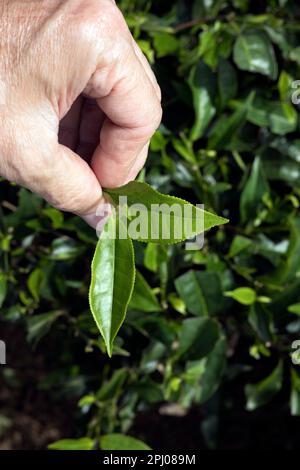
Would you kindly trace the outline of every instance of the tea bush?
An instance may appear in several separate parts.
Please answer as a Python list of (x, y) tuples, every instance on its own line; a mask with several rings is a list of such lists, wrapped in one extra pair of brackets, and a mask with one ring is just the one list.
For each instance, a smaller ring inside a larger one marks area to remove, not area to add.
[[(300, 76), (300, 8), (296, 0), (192, 0), (121, 0), (119, 4), (137, 41), (153, 66), (163, 91), (164, 120), (152, 141), (148, 165), (139, 178), (164, 193), (176, 195), (195, 203), (203, 203), (207, 209), (229, 219), (230, 223), (207, 233), (203, 250), (187, 251), (184, 246), (134, 245), (139, 274), (125, 323), (116, 341), (113, 358), (109, 359), (89, 312), (88, 297), (91, 258), (97, 240), (93, 231), (77, 218), (60, 213), (26, 190), (1, 182), (1, 217), (0, 224), (1, 274), (0, 281), (1, 337), (8, 327), (24, 330), (34, 356), (36, 349), (45, 356), (47, 374), (32, 386), (44, 390), (50, 396), (78, 402), (73, 435), (61, 436), (74, 439), (53, 445), (62, 448), (138, 448), (144, 444), (124, 435), (144, 440), (152, 447), (178, 449), (182, 443), (173, 441), (168, 419), (175, 414), (177, 427), (192, 408), (197, 429), (186, 430), (191, 448), (208, 447), (279, 446), (289, 448), (300, 443), (291, 430), (300, 413), (299, 341), (300, 337), (300, 155), (298, 91)], [(266, 423), (267, 437), (255, 439), (259, 424)], [(158, 419), (161, 431), (156, 436), (148, 429)], [(14, 365), (2, 369), (7, 382)], [(276, 432), (269, 429), (273, 422), (284, 424)]]

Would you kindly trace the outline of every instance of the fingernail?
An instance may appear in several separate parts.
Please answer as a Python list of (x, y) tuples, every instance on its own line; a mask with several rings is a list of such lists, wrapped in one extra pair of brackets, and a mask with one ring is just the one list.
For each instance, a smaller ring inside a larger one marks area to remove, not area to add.
[(96, 212), (90, 214), (84, 215), (80, 217), (89, 225), (96, 230), (97, 235), (99, 238), (107, 221), (112, 212), (112, 208), (110, 204), (108, 203), (102, 203), (99, 207)]

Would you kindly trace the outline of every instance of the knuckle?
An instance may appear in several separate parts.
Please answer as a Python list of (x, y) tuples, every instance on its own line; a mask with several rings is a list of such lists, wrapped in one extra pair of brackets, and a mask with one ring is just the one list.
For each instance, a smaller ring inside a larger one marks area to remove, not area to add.
[(160, 100), (158, 103), (155, 112), (154, 118), (155, 126), (156, 126), (155, 130), (160, 126), (162, 119), (163, 115), (163, 111)]
[[(161, 105), (162, 99), (162, 92), (160, 87), (157, 82), (156, 88), (157, 86), (157, 90), (158, 98)], [(161, 111), (161, 116), (162, 114), (162, 109)]]
[(98, 15), (97, 18), (101, 28), (103, 28), (111, 34), (115, 35), (117, 30), (119, 34), (120, 33), (130, 34), (125, 20), (123, 15), (120, 10), (115, 3), (109, 2), (105, 2), (105, 6), (102, 6), (101, 11), (101, 15)]
[(76, 34), (81, 40), (88, 41), (94, 40), (95, 36), (104, 38), (119, 35), (125, 35), (128, 30), (124, 17), (118, 7), (111, 0), (101, 1), (87, 0), (82, 9), (78, 15), (78, 20), (76, 26)]
[(161, 123), (163, 113), (161, 104), (160, 103), (157, 99), (149, 115), (149, 125), (148, 123), (149, 132), (152, 137), (153, 133), (157, 130)]
[(160, 102), (157, 100), (154, 106), (153, 104), (149, 110), (149, 108), (144, 110), (144, 119), (140, 121), (140, 126), (137, 127), (134, 132), (136, 140), (141, 141), (148, 141), (153, 135), (161, 124), (162, 116), (162, 108)]

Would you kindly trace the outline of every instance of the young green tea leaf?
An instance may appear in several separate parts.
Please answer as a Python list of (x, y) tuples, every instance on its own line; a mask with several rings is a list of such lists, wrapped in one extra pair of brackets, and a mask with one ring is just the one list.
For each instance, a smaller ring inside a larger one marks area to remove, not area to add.
[[(131, 240), (127, 238), (123, 239), (118, 239), (119, 227), (119, 223), (118, 219), (114, 217), (110, 217), (107, 223), (107, 230), (102, 233), (97, 246), (92, 264), (92, 276), (89, 297), (91, 310), (97, 325), (105, 341), (109, 356), (112, 356), (112, 348), (114, 339), (125, 318), (126, 312), (132, 293), (134, 285), (135, 277), (134, 252)], [(114, 237), (107, 234), (111, 231), (117, 235)]]
[(156, 191), (147, 184), (135, 181), (119, 188), (106, 190), (106, 193), (115, 205), (121, 205), (121, 212), (125, 205), (128, 207), (124, 214), (128, 219), (128, 234), (132, 239), (157, 243), (165, 243), (170, 244), (179, 242), (193, 237), (213, 227), (227, 223), (228, 220), (203, 210), (177, 197), (162, 194)]
[(241, 287), (231, 291), (225, 292), (225, 296), (233, 298), (235, 300), (241, 304), (246, 305), (251, 305), (255, 303), (257, 298), (256, 292), (251, 288), (245, 287)]
[(249, 239), (243, 236), (237, 235), (233, 240), (230, 246), (229, 252), (228, 254), (228, 258), (231, 258), (236, 256), (245, 250), (247, 250), (252, 244), (252, 243), (251, 239)]
[(101, 450), (151, 450), (151, 448), (143, 442), (135, 438), (117, 433), (112, 434), (103, 435), (100, 439), (100, 444)]
[(291, 313), (293, 313), (300, 316), (300, 303), (296, 303), (296, 304), (291, 305), (288, 307), (288, 311)]
[(86, 437), (78, 439), (63, 439), (55, 442), (49, 445), (48, 444), (48, 449), (53, 450), (92, 450), (94, 447), (94, 440), (90, 438)]

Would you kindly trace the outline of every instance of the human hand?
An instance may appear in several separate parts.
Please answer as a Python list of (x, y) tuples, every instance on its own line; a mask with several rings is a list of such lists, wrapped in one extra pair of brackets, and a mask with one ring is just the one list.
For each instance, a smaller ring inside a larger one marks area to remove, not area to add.
[(122, 15), (112, 0), (0, 0), (0, 40), (1, 44), (0, 77), (0, 175), (39, 194), (55, 207), (79, 215), (94, 227), (98, 224), (96, 213), (103, 201), (101, 187), (117, 187), (135, 178), (145, 163), (150, 139), (161, 121), (160, 89), (148, 63), (130, 33)]

